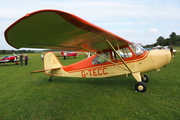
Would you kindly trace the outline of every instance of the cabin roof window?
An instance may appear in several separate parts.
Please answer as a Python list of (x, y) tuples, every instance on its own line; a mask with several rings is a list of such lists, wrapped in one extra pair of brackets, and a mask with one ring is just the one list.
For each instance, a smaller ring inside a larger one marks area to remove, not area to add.
[(7, 58), (11, 56), (5, 56), (1, 59), (6, 59)]

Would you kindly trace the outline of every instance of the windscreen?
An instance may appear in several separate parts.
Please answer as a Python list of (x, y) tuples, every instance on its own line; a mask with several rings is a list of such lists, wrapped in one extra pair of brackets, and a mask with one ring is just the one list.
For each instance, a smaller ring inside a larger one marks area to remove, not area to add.
[(146, 51), (141, 45), (137, 44), (132, 43), (134, 44), (128, 46), (130, 46), (130, 47), (136, 55), (140, 55), (144, 53)]

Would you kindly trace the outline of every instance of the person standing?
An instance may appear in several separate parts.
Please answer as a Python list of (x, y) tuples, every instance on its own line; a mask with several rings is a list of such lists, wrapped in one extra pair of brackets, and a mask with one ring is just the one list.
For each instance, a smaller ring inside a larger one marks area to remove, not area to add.
[(21, 52), (20, 57), (20, 63), (22, 67), (23, 65), (23, 56)]
[(64, 60), (66, 60), (66, 54), (68, 53), (64, 52)]
[(87, 51), (86, 56), (86, 58), (89, 58), (91, 56), (89, 51), (88, 53)]
[(27, 65), (28, 59), (28, 57), (26, 53), (25, 55), (25, 65)]
[(43, 53), (41, 56), (43, 62)]

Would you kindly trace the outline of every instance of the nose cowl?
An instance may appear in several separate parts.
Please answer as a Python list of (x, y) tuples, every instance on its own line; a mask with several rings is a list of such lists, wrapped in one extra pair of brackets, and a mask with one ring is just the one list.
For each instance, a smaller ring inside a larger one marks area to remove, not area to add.
[(155, 70), (157, 70), (161, 68), (169, 63), (171, 59), (171, 54), (169, 50), (152, 50), (154, 51), (150, 51), (151, 56), (152, 60)]

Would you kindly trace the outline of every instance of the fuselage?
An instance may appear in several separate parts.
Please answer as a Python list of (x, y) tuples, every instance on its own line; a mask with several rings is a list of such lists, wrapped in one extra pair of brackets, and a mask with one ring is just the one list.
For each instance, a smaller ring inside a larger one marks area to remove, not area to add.
[[(55, 76), (74, 77), (93, 78), (98, 78), (109, 77), (126, 75), (126, 76), (131, 73), (126, 67), (121, 60), (117, 58), (117, 56), (110, 50), (108, 51), (104, 51), (104, 53), (97, 53), (101, 56), (103, 56), (108, 59), (106, 60), (102, 59), (99, 57), (95, 55), (91, 56), (91, 57), (79, 62), (66, 66), (61, 65), (63, 69), (61, 69), (46, 71), (46, 75), (47, 74), (51, 76)], [(163, 50), (145, 51), (141, 52), (139, 51), (133, 52), (132, 47), (127, 46), (129, 47), (125, 48), (120, 49), (123, 53), (122, 57), (126, 65), (130, 68), (132, 72), (138, 72), (143, 73), (155, 70), (158, 70), (169, 63), (171, 59), (171, 55), (169, 50)], [(60, 61), (59, 64), (61, 64)], [(46, 67), (45, 64), (44, 67)], [(111, 63), (113, 62), (114, 64)]]
[(1, 62), (14, 62), (14, 59), (17, 57), (13, 56), (4, 56), (0, 61)]

